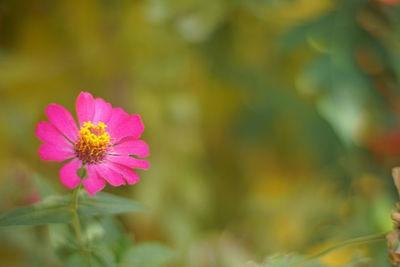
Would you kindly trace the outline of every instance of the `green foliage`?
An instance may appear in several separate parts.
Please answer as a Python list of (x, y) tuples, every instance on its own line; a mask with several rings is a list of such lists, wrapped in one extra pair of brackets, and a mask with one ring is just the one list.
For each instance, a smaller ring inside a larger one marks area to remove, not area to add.
[(94, 197), (82, 191), (78, 193), (78, 212), (82, 229), (83, 249), (77, 240), (73, 227), (69, 224), (73, 219), (72, 201), (70, 196), (57, 196), (58, 192), (43, 178), (36, 174), (35, 179), (40, 191), (41, 196), (44, 200), (39, 203), (25, 207), (18, 208), (0, 216), (0, 226), (28, 225), (49, 224), (49, 235), (51, 244), (59, 258), (68, 266), (112, 267), (118, 262), (132, 263), (135, 267), (141, 264), (151, 264), (151, 266), (157, 266), (172, 258), (173, 252), (164, 245), (153, 243), (148, 243), (135, 245), (131, 244), (131, 236), (125, 233), (123, 227), (109, 215), (145, 211), (146, 207), (135, 201), (100, 192)]
[(87, 258), (86, 258), (82, 255), (79, 253), (77, 253), (73, 255), (66, 261), (66, 267), (80, 267), (89, 266), (90, 263), (89, 263)]
[[(305, 260), (306, 256), (294, 254), (288, 254), (290, 255), (272, 256), (266, 258), (263, 263), (259, 264), (253, 263), (249, 263), (247, 267), (326, 267), (332, 265), (327, 264), (323, 264), (320, 260), (316, 259)], [(341, 267), (370, 267), (373, 266), (368, 264), (369, 260), (365, 258), (356, 255), (349, 263), (338, 265)]]
[(59, 224), (57, 225), (50, 225), (48, 226), (50, 242), (54, 250), (57, 255), (61, 260), (65, 260), (75, 253), (79, 250), (79, 245), (74, 234), (73, 230), (71, 226), (66, 224)]
[[(259, 267), (289, 267), (299, 262), (304, 259), (304, 256), (296, 255), (286, 255), (284, 256), (277, 256), (269, 257), (261, 264), (257, 266)], [(323, 265), (316, 260), (311, 260), (313, 261), (308, 261), (305, 265), (305, 266), (312, 267), (324, 267), (324, 265)]]
[(173, 258), (175, 254), (173, 251), (164, 245), (157, 243), (149, 242), (144, 243), (140, 243), (129, 248), (129, 249), (125, 254), (123, 260), (124, 263), (130, 263), (130, 266), (140, 267), (141, 266), (160, 266)]
[(81, 192), (79, 203), (79, 207), (78, 211), (80, 216), (96, 216), (127, 213), (136, 212), (146, 211), (146, 207), (139, 203), (135, 201), (128, 199), (112, 195), (107, 193), (101, 192), (97, 193), (95, 197), (91, 196), (85, 192)]
[(65, 262), (67, 267), (111, 267), (115, 266), (115, 263), (113, 259), (113, 255), (108, 250), (102, 249), (100, 250), (96, 249), (87, 254), (86, 255), (80, 252), (77, 252), (69, 257)]
[(44, 199), (52, 195), (57, 195), (58, 193), (54, 187), (49, 183), (48, 184), (47, 180), (37, 173), (34, 173), (34, 180), (36, 184), (39, 188), (40, 195), (42, 199)]
[(72, 214), (68, 207), (68, 198), (63, 197), (59, 196), (52, 196), (47, 198), (43, 201), (39, 203), (25, 207), (17, 208), (7, 213), (0, 216), (0, 226), (24, 226), (45, 224), (62, 223), (69, 223), (72, 219)]
[[(0, 226), (11, 226), (34, 225), (60, 223), (69, 223), (73, 217), (69, 206), (70, 204), (70, 196), (56, 196), (56, 191), (47, 183), (36, 174), (35, 180), (37, 181), (42, 197), (45, 199), (39, 203), (25, 207), (18, 208), (0, 216)], [(84, 191), (80, 196), (78, 213), (82, 216), (96, 216), (127, 213), (145, 211), (146, 207), (135, 201), (128, 199), (101, 192), (94, 197), (91, 196)]]
[(49, 229), (52, 246), (54, 247), (58, 256), (63, 262), (67, 262), (67, 266), (113, 266), (117, 263), (129, 266), (158, 266), (172, 259), (175, 254), (170, 249), (163, 245), (155, 243), (144, 243), (132, 244), (132, 240), (131, 236), (125, 233), (123, 228), (116, 220), (111, 217), (97, 218), (91, 218), (85, 217), (82, 221), (83, 232), (82, 232), (84, 243), (86, 250), (83, 254), (75, 240), (72, 228), (67, 225), (51, 225)]
[[(111, 250), (115, 257), (116, 262), (121, 262), (123, 255), (128, 248), (131, 244), (133, 238), (131, 234), (127, 233), (122, 225), (119, 221), (112, 217), (107, 216), (102, 218), (96, 222), (100, 225), (94, 227), (98, 229), (101, 227), (102, 231), (102, 235), (98, 235), (97, 238), (90, 238), (95, 237), (88, 229), (86, 235), (88, 238), (89, 242), (94, 243), (101, 246), (106, 246)], [(96, 231), (92, 231), (92, 233)]]

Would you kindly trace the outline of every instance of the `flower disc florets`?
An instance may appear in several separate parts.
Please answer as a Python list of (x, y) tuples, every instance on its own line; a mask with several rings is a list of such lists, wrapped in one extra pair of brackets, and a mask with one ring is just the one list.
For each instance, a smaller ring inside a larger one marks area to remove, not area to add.
[(74, 145), (75, 151), (78, 157), (86, 164), (97, 163), (101, 162), (110, 148), (112, 144), (110, 134), (104, 129), (108, 126), (102, 122), (98, 122), (97, 124), (94, 124), (90, 121), (86, 122), (85, 121), (79, 131), (80, 135), (79, 139)]

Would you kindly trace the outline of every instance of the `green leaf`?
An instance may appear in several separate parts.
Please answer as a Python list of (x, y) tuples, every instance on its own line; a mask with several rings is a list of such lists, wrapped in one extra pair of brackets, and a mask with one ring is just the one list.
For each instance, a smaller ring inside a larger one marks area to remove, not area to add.
[(65, 262), (65, 266), (68, 267), (84, 267), (89, 266), (89, 260), (88, 258), (83, 256), (80, 252), (78, 252), (69, 257), (67, 261)]
[(94, 198), (86, 193), (82, 194), (82, 196), (79, 201), (79, 206), (78, 211), (80, 216), (94, 216), (116, 214), (138, 212), (146, 210), (145, 206), (135, 201), (112, 195), (107, 193), (99, 192)]
[[(263, 263), (261, 264), (254, 264), (251, 266), (264, 267), (288, 267), (304, 259), (304, 256), (300, 255), (292, 254), (288, 255), (276, 256), (267, 257)], [(322, 267), (325, 265), (320, 264), (317, 260), (311, 260), (300, 266), (315, 267)]]
[[(81, 231), (84, 243), (86, 243), (88, 248), (95, 251), (99, 250), (106, 249), (111, 253), (113, 261), (120, 262), (122, 258), (125, 251), (127, 251), (131, 244), (130, 242), (133, 238), (131, 233), (125, 233), (123, 227), (119, 221), (110, 216), (95, 218), (86, 216), (81, 218), (82, 226)], [(106, 254), (100, 253), (100, 256)]]
[(82, 252), (77, 252), (73, 254), (67, 259), (66, 264), (67, 267), (111, 267), (115, 266), (114, 258), (112, 254), (108, 249), (102, 248), (96, 248), (91, 251), (84, 254), (80, 253)]
[(157, 243), (149, 242), (141, 243), (137, 245), (131, 247), (125, 254), (123, 260), (124, 263), (128, 263), (132, 266), (159, 266), (165, 263), (173, 258), (175, 254), (173, 251), (164, 245)]
[(104, 217), (100, 219), (100, 223), (103, 228), (105, 233), (104, 238), (101, 243), (110, 248), (114, 255), (117, 262), (120, 262), (124, 254), (129, 248), (131, 244), (130, 241), (134, 239), (131, 233), (125, 233), (123, 225), (119, 221), (112, 217)]
[(72, 219), (72, 212), (68, 209), (69, 200), (68, 198), (57, 196), (50, 196), (43, 201), (39, 203), (25, 207), (17, 208), (7, 213), (0, 216), (0, 226), (21, 226), (46, 224), (57, 223), (69, 223)]
[(49, 232), (49, 236), (51, 245), (53, 248), (56, 254), (60, 259), (64, 261), (69, 258), (72, 254), (77, 252), (80, 248), (77, 240), (76, 239), (75, 234), (73, 230), (69, 224), (54, 224), (48, 226)]
[(49, 196), (53, 195), (57, 195), (58, 193), (52, 185), (45, 180), (42, 176), (37, 173), (34, 173), (33, 177), (37, 185), (38, 185), (41, 197), (43, 199), (47, 198)]
[[(293, 266), (310, 267), (320, 267), (331, 266), (329, 265), (325, 265), (318, 259), (320, 258), (312, 259), (303, 262), (303, 260), (307, 258), (303, 255), (293, 254), (286, 255), (282, 255), (270, 256), (265, 259), (263, 263), (259, 264), (250, 261), (247, 267), (289, 267)], [(351, 261), (345, 264), (339, 266), (344, 267), (352, 267), (371, 266), (365, 264), (368, 264), (369, 260), (360, 256), (360, 255), (356, 254)], [(301, 262), (298, 266), (297, 264)]]
[(91, 266), (96, 267), (111, 267), (115, 266), (115, 261), (113, 253), (107, 248), (102, 247), (98, 247), (94, 249), (90, 255), (91, 262)]

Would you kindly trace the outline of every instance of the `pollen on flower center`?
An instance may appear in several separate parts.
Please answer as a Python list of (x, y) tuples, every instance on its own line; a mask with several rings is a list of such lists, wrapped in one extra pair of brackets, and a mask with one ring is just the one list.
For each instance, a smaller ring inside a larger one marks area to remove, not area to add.
[(77, 155), (85, 164), (96, 163), (101, 162), (112, 144), (111, 139), (109, 133), (104, 130), (108, 126), (102, 122), (98, 122), (97, 124), (94, 124), (90, 121), (83, 123), (83, 126), (79, 129), (80, 137), (78, 141), (74, 145), (75, 151)]

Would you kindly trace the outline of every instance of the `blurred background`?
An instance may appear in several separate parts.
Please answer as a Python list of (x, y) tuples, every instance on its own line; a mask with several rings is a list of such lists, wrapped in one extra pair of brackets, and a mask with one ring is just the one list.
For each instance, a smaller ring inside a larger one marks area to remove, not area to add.
[[(38, 190), (32, 178), (34, 173), (39, 173), (65, 193), (70, 192), (59, 184), (58, 173), (61, 163), (42, 162), (36, 153), (41, 142), (33, 135), (36, 123), (45, 119), (44, 110), (49, 103), (59, 103), (75, 114), (75, 98), (83, 90), (125, 109), (128, 113), (141, 115), (145, 125), (143, 137), (150, 145), (150, 170), (139, 172), (142, 180), (134, 186), (117, 188), (107, 187), (107, 191), (137, 200), (149, 207), (149, 212), (119, 217), (127, 229), (137, 241), (160, 241), (177, 251), (179, 255), (171, 266), (241, 266), (248, 261), (261, 262), (268, 255), (296, 252), (310, 254), (342, 240), (392, 230), (390, 214), (398, 197), (391, 178), (391, 168), (400, 164), (400, 33), (400, 1), (392, 0), (121, 0), (55, 0), (0, 0), (0, 213), (38, 200)], [(50, 249), (46, 227), (0, 228), (0, 266), (53, 266), (61, 265)], [(371, 258), (370, 266), (390, 266), (385, 241), (369, 245), (348, 247), (320, 259), (326, 266), (343, 266), (358, 257)]]

